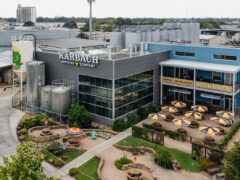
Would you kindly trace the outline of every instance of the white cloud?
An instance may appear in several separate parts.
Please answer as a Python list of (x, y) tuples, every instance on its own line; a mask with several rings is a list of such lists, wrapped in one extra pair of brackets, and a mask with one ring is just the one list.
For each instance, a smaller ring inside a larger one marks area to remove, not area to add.
[[(171, 0), (104, 0), (96, 0), (93, 7), (93, 16), (96, 17), (164, 17), (208, 17), (239, 17), (239, 11), (240, 1), (238, 0)], [(16, 12), (17, 4), (20, 3), (24, 6), (37, 6), (37, 15), (47, 17), (62, 16), (73, 17), (71, 16), (80, 17), (88, 17), (89, 13), (89, 8), (87, 0), (19, 0), (0, 0), (4, 2), (2, 2), (0, 8), (0, 17), (16, 17)]]

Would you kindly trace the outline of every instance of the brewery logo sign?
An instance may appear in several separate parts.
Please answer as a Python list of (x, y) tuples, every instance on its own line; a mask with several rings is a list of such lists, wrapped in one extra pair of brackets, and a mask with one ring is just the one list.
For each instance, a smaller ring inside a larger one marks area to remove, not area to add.
[(66, 64), (73, 65), (79, 67), (83, 67), (96, 68), (99, 63), (99, 61), (98, 56), (91, 55), (87, 54), (83, 54), (78, 52), (59, 52), (59, 60), (60, 60), (62, 64)]

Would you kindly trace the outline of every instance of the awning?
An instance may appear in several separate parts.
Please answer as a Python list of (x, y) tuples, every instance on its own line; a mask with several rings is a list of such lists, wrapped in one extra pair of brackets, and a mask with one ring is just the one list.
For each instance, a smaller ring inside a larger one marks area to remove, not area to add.
[(190, 69), (203, 70), (208, 71), (219, 72), (232, 73), (230, 74), (236, 73), (240, 71), (240, 66), (232, 65), (221, 64), (207, 63), (194, 61), (178, 60), (172, 59), (170, 59), (159, 63), (159, 65), (175, 67), (187, 68)]

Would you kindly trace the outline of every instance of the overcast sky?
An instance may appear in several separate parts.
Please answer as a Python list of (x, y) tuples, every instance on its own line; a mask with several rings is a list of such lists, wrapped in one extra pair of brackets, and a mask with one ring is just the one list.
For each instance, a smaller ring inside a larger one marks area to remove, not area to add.
[[(240, 0), (96, 0), (93, 7), (93, 17), (131, 17), (129, 18), (137, 17), (153, 17), (157, 18), (168, 17), (180, 18), (203, 17), (240, 17)], [(89, 12), (89, 8), (87, 0), (1, 0), (0, 13), (0, 17), (16, 17), (16, 12), (17, 4), (21, 4), (24, 6), (36, 6), (37, 10), (37, 16), (50, 17), (60, 16), (73, 17), (71, 16), (80, 17), (88, 17)]]

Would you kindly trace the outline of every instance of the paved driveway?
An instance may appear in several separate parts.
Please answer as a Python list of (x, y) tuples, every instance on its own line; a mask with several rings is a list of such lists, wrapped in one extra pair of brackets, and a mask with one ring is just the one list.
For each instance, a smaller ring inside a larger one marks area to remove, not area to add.
[[(0, 153), (1, 157), (3, 155), (8, 157), (16, 152), (16, 147), (18, 144), (17, 136), (16, 133), (16, 129), (18, 122), (24, 114), (24, 113), (18, 110), (12, 109), (11, 104), (11, 96), (0, 96)], [(0, 158), (0, 163), (2, 163), (2, 158)]]

